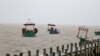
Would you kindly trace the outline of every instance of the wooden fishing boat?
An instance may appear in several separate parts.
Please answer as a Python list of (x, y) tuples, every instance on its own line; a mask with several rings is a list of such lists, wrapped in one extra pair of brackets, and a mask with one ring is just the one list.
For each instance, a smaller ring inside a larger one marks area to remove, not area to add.
[(100, 35), (100, 31), (95, 31), (95, 35)]
[(56, 25), (54, 24), (48, 24), (48, 30), (50, 34), (59, 34), (59, 32), (57, 28), (56, 30)]
[(22, 32), (23, 36), (28, 37), (33, 37), (37, 34), (38, 30), (38, 29), (34, 27), (36, 25), (33, 23), (25, 23), (24, 26), (24, 28), (22, 28)]

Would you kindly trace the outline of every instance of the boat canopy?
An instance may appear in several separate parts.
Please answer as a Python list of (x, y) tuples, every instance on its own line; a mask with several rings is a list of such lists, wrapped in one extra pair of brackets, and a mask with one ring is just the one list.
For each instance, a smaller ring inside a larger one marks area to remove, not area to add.
[(25, 23), (24, 26), (33, 26), (31, 25), (35, 26), (35, 24), (33, 23)]
[(48, 24), (48, 26), (57, 26), (54, 24)]

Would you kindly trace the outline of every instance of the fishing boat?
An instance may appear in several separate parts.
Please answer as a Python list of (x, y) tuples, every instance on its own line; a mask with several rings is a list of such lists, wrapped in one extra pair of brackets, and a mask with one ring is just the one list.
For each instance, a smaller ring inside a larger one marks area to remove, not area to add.
[(100, 31), (95, 31), (95, 35), (100, 35)]
[[(84, 27), (85, 26), (80, 26), (78, 29), (77, 38), (81, 39), (80, 40), (79, 45), (83, 45), (86, 41), (87, 43), (87, 40), (88, 28)], [(84, 36), (80, 36), (80, 32), (83, 31), (85, 32), (85, 35)]]
[(50, 34), (59, 34), (59, 33), (58, 29), (57, 29), (55, 24), (48, 24), (48, 30)]
[[(33, 23), (28, 22), (28, 23), (23, 24), (24, 26), (24, 28), (22, 28), (22, 32), (23, 36), (28, 37), (33, 37), (37, 34), (38, 30), (39, 29), (35, 28), (35, 24)], [(29, 18), (28, 20), (30, 20)]]

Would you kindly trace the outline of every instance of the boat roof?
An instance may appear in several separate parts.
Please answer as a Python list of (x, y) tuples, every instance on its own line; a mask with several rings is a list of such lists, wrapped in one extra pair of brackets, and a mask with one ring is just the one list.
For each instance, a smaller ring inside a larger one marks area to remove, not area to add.
[(54, 24), (48, 24), (48, 26), (57, 26)]
[(32, 23), (25, 23), (24, 26), (28, 26), (33, 25), (34, 26), (36, 24)]
[(89, 29), (84, 26), (80, 26), (79, 28), (84, 31), (89, 31), (87, 30)]

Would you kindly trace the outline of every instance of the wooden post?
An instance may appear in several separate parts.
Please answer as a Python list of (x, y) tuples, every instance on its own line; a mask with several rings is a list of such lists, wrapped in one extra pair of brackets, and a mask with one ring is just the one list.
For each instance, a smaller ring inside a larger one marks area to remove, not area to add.
[(67, 56), (67, 49), (65, 49), (65, 56)]
[(9, 52), (8, 54), (7, 52), (6, 56), (10, 56)]
[(93, 41), (91, 41), (91, 45), (90, 52), (90, 56), (91, 56), (95, 55), (93, 53)]
[(17, 55), (13, 54), (15, 55), (13, 56), (19, 56)]
[(78, 56), (78, 47), (75, 47), (75, 56)]
[(46, 49), (43, 49), (43, 56), (47, 55), (46, 54)]
[(97, 55), (100, 55), (100, 39), (98, 39), (98, 43), (99, 41), (98, 46), (98, 50), (99, 54)]
[(54, 48), (50, 47), (50, 56), (52, 56), (53, 49)]
[(28, 56), (31, 56), (31, 51), (28, 51)]
[(87, 56), (87, 48), (86, 47), (87, 43), (85, 41), (84, 46), (84, 56)]
[(88, 39), (87, 43), (88, 47), (88, 56), (90, 56), (90, 45), (89, 47), (90, 44)]
[(72, 54), (73, 50), (73, 43), (71, 43), (70, 46), (70, 56), (74, 55)]
[(93, 46), (93, 56), (95, 56), (95, 40), (92, 40)]
[(77, 43), (75, 43), (75, 47), (77, 47)]
[(19, 55), (19, 56), (23, 56), (23, 55), (22, 51)]
[(36, 56), (39, 56), (39, 50), (36, 50)]
[(59, 50), (58, 56), (61, 56), (61, 50)]
[(94, 56), (96, 56), (96, 43), (94, 43), (94, 48), (93, 53), (94, 51)]
[(62, 51), (64, 54), (64, 45), (62, 45)]
[(48, 54), (45, 55), (48, 56)]
[(56, 51), (58, 54), (59, 50), (59, 46), (56, 47)]
[(78, 50), (77, 43), (75, 43), (75, 56), (78, 56)]
[(80, 46), (80, 56), (84, 56), (82, 54), (82, 46)]
[(69, 49), (69, 44), (67, 44), (67, 52)]
[(97, 39), (97, 56), (99, 56), (99, 46), (100, 42), (99, 44), (99, 39)]
[(96, 56), (98, 55), (98, 48), (97, 43), (98, 45), (97, 38), (96, 41)]
[(53, 51), (52, 56), (55, 56), (55, 52), (54, 53)]
[(98, 50), (99, 52), (98, 48), (99, 49), (98, 43), (98, 39), (96, 39), (96, 55), (98, 56)]

